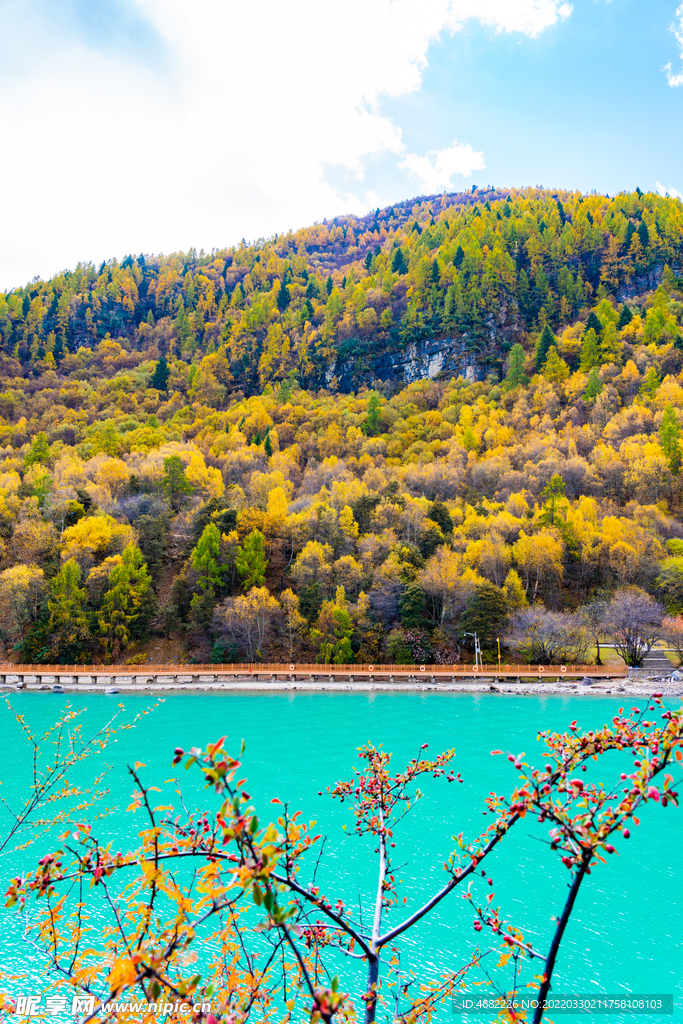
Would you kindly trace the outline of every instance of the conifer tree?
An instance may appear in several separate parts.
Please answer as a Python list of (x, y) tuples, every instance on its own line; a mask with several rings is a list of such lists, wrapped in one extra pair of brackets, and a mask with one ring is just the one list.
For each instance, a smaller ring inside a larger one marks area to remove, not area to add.
[(24, 460), (24, 466), (27, 469), (36, 464), (46, 465), (49, 461), (50, 457), (50, 452), (48, 439), (45, 432), (41, 431), (35, 436), (30, 449)]
[(53, 656), (60, 660), (62, 656), (71, 657), (78, 661), (83, 655), (83, 650), (89, 638), (88, 620), (84, 610), (85, 589), (79, 587), (81, 576), (81, 569), (77, 561), (71, 557), (52, 580), (48, 602), (48, 608), (50, 615), (48, 630), (51, 635), (51, 651)]
[(597, 368), (594, 367), (589, 374), (583, 397), (587, 400), (593, 401), (603, 390), (604, 386), (599, 376)]
[(407, 272), (408, 268), (403, 251), (401, 247), (397, 247), (393, 252), (391, 267), (392, 271), (402, 275)]
[(131, 629), (141, 613), (144, 599), (151, 585), (151, 580), (140, 549), (134, 544), (129, 544), (122, 553), (121, 563), (112, 569), (109, 579), (109, 588), (104, 596), (98, 619), (101, 638), (109, 658), (115, 658), (129, 642)]
[(547, 323), (543, 329), (536, 345), (535, 362), (536, 372), (540, 371), (545, 361), (551, 346), (555, 345), (555, 338), (551, 329)]
[(675, 410), (672, 405), (668, 405), (664, 411), (663, 418), (659, 430), (660, 445), (669, 463), (670, 472), (674, 475), (679, 475), (682, 461), (681, 442), (681, 427)]
[(633, 314), (628, 306), (625, 303), (622, 307), (617, 324), (617, 330), (621, 330), (630, 323), (633, 318)]
[(591, 327), (584, 335), (580, 356), (580, 368), (584, 373), (600, 365), (601, 359), (597, 336), (595, 330)]
[(182, 460), (177, 454), (164, 459), (164, 477), (162, 481), (162, 485), (168, 496), (172, 509), (178, 510), (185, 496), (193, 492), (193, 486), (187, 478)]
[(528, 377), (524, 374), (525, 358), (525, 353), (521, 344), (517, 343), (510, 350), (508, 361), (508, 370), (505, 383), (507, 389), (511, 390), (518, 386), (528, 384)]
[(157, 363), (150, 382), (150, 387), (160, 391), (166, 392), (170, 371), (166, 358), (162, 355)]
[(255, 530), (246, 536), (242, 544), (237, 550), (235, 558), (235, 565), (242, 582), (242, 587), (246, 591), (255, 586), (258, 587), (263, 585), (268, 561), (265, 557), (264, 546), (264, 537), (260, 530)]
[(221, 573), (218, 561), (220, 546), (220, 533), (215, 523), (211, 522), (206, 525), (192, 554), (191, 559), (192, 566), (199, 575), (198, 582), (203, 593), (210, 593), (212, 597), (221, 581)]

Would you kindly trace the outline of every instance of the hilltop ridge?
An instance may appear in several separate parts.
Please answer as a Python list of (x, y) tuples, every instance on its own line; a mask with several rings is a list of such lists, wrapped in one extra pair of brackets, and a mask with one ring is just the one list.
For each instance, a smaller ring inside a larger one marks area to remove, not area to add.
[(303, 387), (348, 391), (380, 384), (398, 387), (415, 379), (460, 376), (475, 380), (505, 373), (508, 349), (516, 342), (532, 345), (546, 322), (555, 332), (585, 317), (592, 306), (605, 297), (630, 302), (658, 287), (667, 264), (676, 270), (683, 254), (683, 206), (680, 201), (638, 191), (611, 197), (558, 190), (473, 188), (467, 192), (418, 197), (360, 217), (346, 215), (270, 239), (200, 254), (193, 251), (162, 256), (141, 255), (76, 268), (0, 295), (0, 373), (34, 378), (49, 370), (71, 377), (104, 342), (108, 365), (131, 365), (164, 355), (185, 375), (212, 356), (206, 399), (218, 407), (233, 393), (253, 394), (293, 374)]

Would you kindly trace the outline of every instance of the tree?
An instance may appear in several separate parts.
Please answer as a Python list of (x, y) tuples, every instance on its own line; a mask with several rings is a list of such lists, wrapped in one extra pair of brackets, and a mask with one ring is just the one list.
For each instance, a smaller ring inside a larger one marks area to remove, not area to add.
[(679, 615), (683, 613), (683, 557), (678, 555), (663, 560), (660, 566), (660, 570), (655, 581), (655, 589), (671, 615)]
[(585, 372), (592, 370), (594, 368), (599, 367), (602, 361), (597, 334), (592, 326), (584, 335), (580, 356), (580, 369)]
[(589, 373), (584, 394), (584, 398), (589, 401), (592, 401), (600, 395), (604, 389), (604, 385), (600, 379), (598, 371), (595, 367)]
[(47, 434), (41, 430), (35, 437), (29, 450), (24, 460), (25, 469), (29, 469), (32, 465), (47, 465), (50, 460), (50, 449)]
[(150, 381), (150, 387), (160, 391), (167, 392), (170, 370), (166, 358), (162, 355), (156, 364), (154, 372)]
[(193, 492), (194, 488), (186, 476), (182, 459), (177, 454), (164, 458), (164, 476), (162, 482), (162, 487), (168, 496), (171, 507), (174, 511), (178, 511), (182, 504), (185, 497)]
[(540, 372), (545, 362), (551, 347), (556, 345), (556, 340), (550, 327), (546, 324), (543, 328), (536, 345), (535, 356), (535, 366), (536, 372)]
[(680, 438), (681, 428), (675, 409), (671, 404), (665, 408), (659, 431), (660, 445), (664, 454), (668, 460), (671, 473), (677, 476), (680, 472), (683, 457)]
[(272, 597), (266, 587), (252, 587), (246, 595), (226, 599), (216, 610), (214, 617), (214, 627), (216, 631), (234, 643), (238, 650), (245, 652), (248, 662), (253, 662), (262, 656), (264, 648), (269, 637), (273, 621), (280, 611), (280, 606), (276, 599)]
[(640, 387), (640, 393), (649, 398), (653, 398), (660, 386), (661, 380), (655, 367), (651, 365), (644, 377)]
[(290, 660), (294, 658), (295, 643), (299, 641), (307, 626), (306, 620), (299, 610), (299, 599), (289, 587), (280, 595), (280, 602), (283, 613), (283, 628)]
[(540, 496), (543, 501), (543, 505), (539, 522), (546, 526), (557, 526), (559, 522), (565, 520), (560, 515), (560, 509), (565, 508), (568, 504), (566, 497), (565, 484), (561, 474), (555, 473), (543, 489)]
[(196, 546), (193, 550), (191, 558), (192, 567), (198, 574), (198, 583), (201, 591), (213, 597), (216, 589), (221, 584), (221, 573), (218, 561), (220, 549), (220, 533), (215, 523), (211, 522), (206, 525)]
[(397, 247), (394, 251), (392, 256), (391, 267), (392, 272), (398, 273), (400, 276), (408, 272), (408, 266), (406, 262), (405, 256), (401, 247)]
[(528, 535), (522, 530), (517, 541), (512, 546), (513, 557), (516, 562), (524, 584), (526, 596), (534, 603), (538, 595), (539, 588), (555, 586), (563, 577), (563, 545), (553, 531), (545, 530), (534, 535)]
[(380, 420), (381, 401), (379, 395), (374, 391), (370, 397), (368, 403), (366, 426), (366, 432), (369, 436), (373, 436), (378, 432)]
[(455, 620), (463, 609), (479, 578), (471, 569), (464, 567), (462, 557), (447, 546), (439, 546), (419, 575), (418, 579), (427, 595), (432, 598), (431, 614), (433, 619), (442, 627), (447, 620)]
[(607, 601), (600, 600), (595, 600), (581, 608), (579, 613), (585, 624), (585, 627), (589, 637), (596, 647), (596, 665), (602, 665), (600, 645), (605, 629), (605, 625), (609, 606)]
[(565, 663), (580, 663), (584, 661), (589, 644), (588, 636), (583, 622), (579, 617), (565, 613), (551, 612), (539, 605), (515, 612), (510, 621), (510, 627), (505, 638), (506, 645), (519, 657), (529, 663), (546, 665)]
[(399, 601), (399, 608), (402, 625), (408, 629), (415, 629), (424, 628), (426, 624), (426, 595), (422, 586), (416, 580), (408, 583)]
[(509, 615), (507, 599), (503, 590), (487, 580), (476, 585), (468, 600), (460, 620), (459, 627), (463, 634), (476, 633), (482, 648), (486, 650), (495, 650), (498, 639), (502, 637), (505, 631)]
[[(665, 710), (659, 726), (635, 708), (629, 717), (619, 710), (610, 726), (584, 733), (574, 721), (565, 733), (541, 732), (543, 767), (537, 768), (512, 751), (506, 756), (519, 774), (510, 797), (492, 791), (486, 801), (487, 827), (469, 840), (457, 833), (452, 851), (443, 858), (444, 880), (416, 910), (400, 913), (402, 885), (395, 866), (402, 862), (400, 821), (415, 808), (431, 780), (462, 781), (450, 766), (455, 750), (428, 757), (425, 743), (404, 769), (393, 770), (391, 754), (368, 744), (359, 748), (360, 767), (328, 789), (332, 798), (348, 805), (356, 835), (375, 852), (377, 867), (369, 922), (355, 912), (357, 893), (344, 894), (331, 874), (331, 892), (322, 892), (316, 875), (323, 853), (318, 834), (276, 796), (272, 802), (283, 808), (276, 820), (264, 825), (244, 784), (243, 746), (237, 757), (226, 748), (224, 736), (206, 747), (176, 748), (173, 762), (200, 773), (206, 790), (213, 790), (217, 807), (194, 813), (175, 794), (177, 779), (159, 807), (156, 787), (143, 780), (141, 763), (129, 768), (135, 786), (128, 813), (146, 815), (138, 843), (117, 854), (104, 820), (95, 830), (82, 818), (60, 850), (53, 850), (8, 883), (7, 905), (24, 913), (27, 903), (40, 899), (46, 911), (29, 930), (48, 967), (52, 992), (98, 992), (88, 1010), (90, 1016), (121, 1018), (106, 1003), (159, 1000), (168, 1024), (187, 1021), (189, 1003), (195, 1003), (197, 1024), (215, 1022), (211, 1006), (261, 1020), (286, 1001), (289, 1014), (311, 1023), (356, 1019), (348, 991), (361, 990), (365, 1024), (374, 1024), (379, 1006), (389, 1003), (396, 1018), (417, 1023), (432, 1020), (438, 1007), (458, 994), (465, 978), (483, 967), (493, 993), (510, 1003), (525, 987), (527, 972), (539, 978), (532, 1024), (541, 1024), (559, 953), (579, 892), (593, 874), (604, 871), (617, 842), (627, 841), (647, 804), (679, 805), (671, 770), (683, 743), (682, 713)], [(529, 829), (537, 819), (569, 888), (550, 924), (545, 953), (503, 915), (482, 862), (495, 851), (498, 872), (511, 829), (522, 820)], [(472, 907), (474, 932), (488, 931), (497, 959), (480, 952), (414, 991), (401, 969), (400, 948), (405, 936), (432, 910), (455, 893)], [(220, 949), (203, 978), (195, 966), (192, 945)], [(85, 888), (97, 910), (98, 928), (89, 930), (80, 913)], [(618, 770), (636, 765), (623, 792)], [(611, 779), (588, 779), (582, 772), (611, 771)], [(657, 713), (665, 706), (657, 693), (648, 702)], [(186, 880), (180, 866), (188, 862), (197, 870)], [(489, 881), (485, 901), (474, 882)], [(331, 977), (334, 966), (341, 964), (346, 978)]]
[(657, 601), (643, 590), (635, 586), (626, 586), (616, 592), (607, 610), (606, 630), (612, 638), (616, 649), (628, 666), (639, 667), (654, 645), (663, 635), (662, 619), (664, 610)]
[(551, 345), (544, 363), (543, 364), (541, 370), (546, 379), (552, 383), (559, 383), (565, 380), (569, 377), (570, 373), (569, 367), (565, 360), (560, 357), (555, 345)]
[(254, 587), (259, 587), (263, 584), (268, 563), (264, 551), (264, 534), (257, 529), (250, 532), (245, 538), (242, 545), (238, 547), (235, 559), (235, 565), (241, 580), (243, 589), (248, 590)]
[(5, 638), (13, 642), (23, 640), (27, 627), (37, 617), (40, 598), (44, 589), (44, 571), (35, 565), (17, 565), (0, 572), (0, 629)]
[(515, 343), (510, 350), (508, 358), (508, 369), (505, 381), (505, 385), (508, 390), (512, 390), (519, 386), (525, 386), (528, 382), (528, 378), (524, 372), (526, 357), (523, 347), (519, 343)]
[(82, 575), (81, 568), (77, 561), (71, 557), (62, 567), (51, 582), (48, 603), (50, 618), (48, 628), (51, 638), (51, 651), (56, 660), (79, 662), (85, 658), (85, 649), (90, 637), (87, 617), (84, 607), (86, 592), (84, 588), (79, 587)]
[(129, 544), (122, 553), (121, 562), (112, 569), (109, 578), (109, 587), (104, 596), (101, 610), (97, 617), (101, 638), (109, 659), (114, 659), (130, 641), (131, 631), (143, 611), (143, 602), (151, 586), (151, 580), (140, 549), (135, 544)]

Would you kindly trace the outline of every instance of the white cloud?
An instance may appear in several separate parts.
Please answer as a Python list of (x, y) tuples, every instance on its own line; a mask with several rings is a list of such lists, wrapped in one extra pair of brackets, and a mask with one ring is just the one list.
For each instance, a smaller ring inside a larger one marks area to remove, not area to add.
[(663, 196), (669, 195), (668, 196), (679, 199), (683, 199), (683, 194), (671, 186), (666, 186), (659, 182), (657, 182), (655, 187), (658, 193)]
[[(0, 186), (3, 197), (3, 230), (0, 248), (0, 288), (18, 285), (37, 273), (46, 276), (81, 259), (100, 260), (113, 255), (218, 246), (298, 226), (363, 205), (352, 195), (341, 195), (325, 180), (325, 167), (340, 164), (361, 180), (366, 159), (372, 155), (405, 153), (400, 127), (381, 111), (381, 100), (420, 90), (430, 44), (445, 30), (457, 31), (471, 17), (502, 32), (520, 32), (532, 37), (568, 16), (572, 8), (556, 0), (292, 0), (286, 5), (277, 0), (130, 0), (158, 40), (147, 64), (133, 53), (98, 49), (62, 21), (50, 20), (57, 4), (36, 8), (17, 0), (4, 0), (2, 49), (11, 51), (11, 65), (0, 60), (0, 114), (5, 152), (0, 163)], [(407, 155), (404, 162), (411, 172), (430, 182), (483, 166), (483, 156), (460, 144), (438, 154)]]
[[(681, 50), (681, 58), (683, 58), (683, 3), (676, 10), (675, 16), (678, 20), (671, 25), (671, 30), (674, 34)], [(683, 71), (678, 73), (672, 72), (672, 66), (670, 62), (662, 69), (666, 74), (668, 84), (672, 87), (683, 85)]]
[(451, 179), (454, 174), (470, 177), (474, 170), (484, 169), (485, 165), (483, 152), (477, 152), (467, 143), (454, 142), (451, 146), (443, 150), (429, 152), (425, 157), (409, 153), (398, 166), (407, 170), (411, 176), (419, 181), (427, 194), (448, 190), (452, 185)]

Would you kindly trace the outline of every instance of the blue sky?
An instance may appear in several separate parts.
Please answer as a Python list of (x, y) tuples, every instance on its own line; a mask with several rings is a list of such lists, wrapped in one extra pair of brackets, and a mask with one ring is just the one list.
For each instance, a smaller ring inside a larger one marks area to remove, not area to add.
[(4, 198), (0, 254), (0, 288), (12, 287), (77, 263), (135, 252), (167, 252), (194, 246), (208, 249), (297, 227), (343, 212), (357, 212), (426, 192), (469, 188), (473, 183), (503, 186), (541, 185), (610, 192), (633, 188), (683, 190), (681, 107), (683, 100), (683, 6), (672, 0), (438, 0), (252, 0), (19, 0), (0, 0), (0, 115), (3, 125), (0, 181)]

